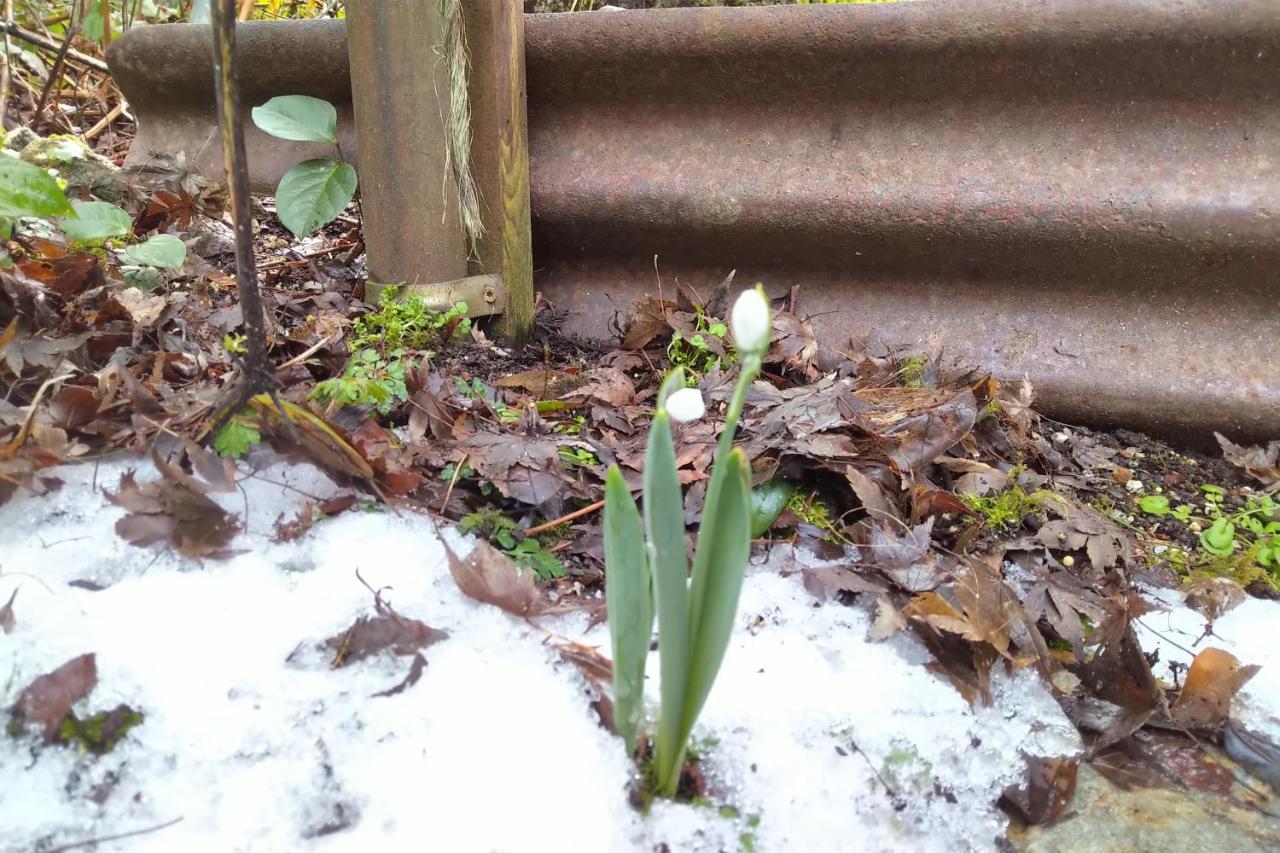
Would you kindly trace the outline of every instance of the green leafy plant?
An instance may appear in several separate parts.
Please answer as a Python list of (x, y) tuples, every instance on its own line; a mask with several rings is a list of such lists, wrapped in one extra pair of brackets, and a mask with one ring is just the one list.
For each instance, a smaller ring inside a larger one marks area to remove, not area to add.
[(157, 234), (142, 243), (132, 245), (123, 250), (122, 255), (124, 259), (136, 265), (170, 269), (180, 269), (186, 261), (187, 248), (180, 238), (170, 234)]
[[(296, 164), (283, 175), (276, 190), (277, 213), (282, 223), (298, 238), (308, 235), (334, 220), (351, 201), (358, 186), (357, 172), (351, 165), (334, 158), (315, 158)], [(300, 95), (277, 96), (252, 110), (252, 121), (264, 132), (281, 139), (332, 144), (341, 158), (337, 137), (337, 113), (333, 105), (322, 99)]]
[(539, 580), (548, 580), (564, 576), (566, 569), (562, 562), (546, 549), (538, 538), (525, 535), (524, 530), (510, 517), (491, 507), (487, 507), (465, 516), (459, 521), (458, 528), (462, 533), (477, 533), (511, 557), (519, 568), (533, 572)]
[(230, 420), (222, 427), (214, 437), (213, 448), (221, 456), (233, 458), (239, 458), (248, 453), (251, 448), (262, 441), (262, 435), (252, 424), (237, 417)]
[(771, 330), (768, 303), (759, 287), (741, 295), (732, 312), (733, 330), (742, 361), (740, 375), (726, 415), (706, 495), (690, 581), (686, 552), (683, 502), (670, 423), (698, 418), (705, 412), (699, 392), (685, 386), (685, 371), (678, 366), (668, 374), (659, 390), (644, 463), (643, 516), (616, 464), (606, 475), (605, 518), (606, 590), (614, 665), (615, 727), (634, 755), (643, 708), (643, 677), (655, 613), (658, 621), (661, 701), (650, 771), (657, 793), (669, 797), (676, 793), (689, 737), (712, 687), (729, 642), (750, 549), (751, 491), (747, 457), (732, 444), (749, 385), (759, 373)]
[[(673, 331), (667, 350), (667, 357), (673, 367), (685, 369), (688, 385), (695, 386), (701, 376), (714, 368), (723, 359), (711, 347), (708, 338), (717, 338), (721, 340), (720, 349), (729, 352), (723, 341), (728, 331), (726, 324), (718, 321), (714, 322), (699, 309), (696, 314), (695, 323), (695, 333), (687, 336), (678, 329)], [(723, 360), (732, 362), (732, 357)]]
[(468, 305), (460, 301), (444, 312), (431, 309), (422, 298), (411, 294), (400, 298), (397, 288), (386, 287), (380, 295), (377, 310), (355, 320), (353, 324), (351, 346), (353, 351), (365, 348), (377, 348), (383, 350), (429, 350), (453, 339), (469, 335), (471, 326), (467, 316)]
[[(1237, 550), (1243, 550), (1245, 558), (1269, 571), (1280, 570), (1280, 506), (1272, 496), (1265, 494), (1249, 497), (1241, 508), (1233, 512), (1226, 511), (1226, 490), (1219, 486), (1207, 484), (1200, 487), (1204, 498), (1203, 515), (1196, 518), (1195, 523), (1208, 522), (1208, 526), (1199, 533), (1198, 541), (1202, 550), (1212, 558), (1223, 559), (1233, 557)], [(1174, 508), (1166, 495), (1154, 494), (1138, 498), (1138, 506), (1146, 514), (1155, 517), (1169, 517), (1185, 524), (1192, 522), (1194, 506), (1182, 503)]]
[(7, 237), (13, 221), (23, 216), (38, 217), (76, 216), (75, 210), (71, 206), (57, 181), (41, 168), (7, 155), (0, 155), (0, 220), (10, 223), (3, 229), (3, 236)]
[(375, 349), (364, 349), (357, 352), (349, 361), (342, 375), (318, 382), (309, 396), (325, 405), (331, 410), (344, 407), (373, 406), (382, 414), (388, 414), (395, 404), (409, 399), (404, 377), (405, 369), (402, 350), (396, 350), (384, 355)]
[(1138, 501), (1139, 508), (1146, 514), (1158, 517), (1170, 516), (1184, 523), (1189, 521), (1191, 513), (1194, 509), (1190, 504), (1183, 504), (1173, 507), (1167, 496), (1160, 494), (1142, 496)]
[[(118, 206), (107, 202), (95, 201), (74, 201), (70, 204), (76, 216), (64, 218), (60, 224), (61, 231), (73, 242), (86, 243), (127, 235), (132, 232), (132, 220), (128, 213)], [(185, 258), (185, 245), (183, 251)]]
[(590, 451), (582, 448), (563, 446), (558, 448), (558, 455), (565, 465), (571, 467), (591, 467), (599, 464), (599, 459)]

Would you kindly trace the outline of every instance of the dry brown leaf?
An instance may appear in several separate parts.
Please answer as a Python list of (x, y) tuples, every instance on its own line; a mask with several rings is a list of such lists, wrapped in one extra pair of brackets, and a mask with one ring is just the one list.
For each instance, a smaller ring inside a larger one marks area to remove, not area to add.
[(448, 632), (430, 627), (421, 621), (403, 617), (379, 601), (379, 613), (374, 616), (360, 616), (348, 629), (325, 640), (323, 645), (335, 653), (330, 666), (339, 668), (387, 650), (397, 655), (413, 654), (449, 637)]
[[(810, 374), (813, 360), (817, 352), (817, 340), (810, 321), (787, 311), (774, 312), (770, 348), (764, 359), (765, 363), (781, 363), (785, 369)], [(811, 378), (817, 378), (815, 370)]]
[(1247, 595), (1242, 587), (1233, 580), (1222, 576), (1196, 579), (1184, 587), (1186, 594), (1185, 601), (1186, 605), (1201, 614), (1208, 622), (1212, 623), (1244, 601)]
[(881, 485), (863, 472), (850, 465), (844, 469), (845, 478), (864, 509), (873, 520), (877, 522), (900, 520), (900, 514), (894, 503)]
[[(228, 484), (217, 479), (201, 482), (153, 453), (152, 460), (162, 475), (162, 480), (138, 486), (132, 471), (122, 474), (118, 493), (105, 495), (111, 502), (128, 510), (129, 514), (117, 521), (114, 529), (123, 538), (140, 548), (166, 541), (183, 555), (193, 559), (206, 557), (223, 558), (230, 556), (227, 546), (239, 528), (233, 516), (206, 495), (207, 491), (225, 491)], [(213, 463), (201, 459), (205, 473), (223, 473), (222, 460)]]
[(978, 409), (974, 394), (967, 389), (939, 405), (910, 416), (884, 430), (884, 435), (897, 439), (898, 445), (889, 455), (905, 481), (912, 479), (916, 474), (958, 443), (971, 432), (976, 421)]
[(936, 554), (931, 553), (931, 535), (934, 519), (930, 518), (924, 523), (905, 530), (899, 536), (893, 526), (887, 523), (872, 525), (866, 564), (875, 567), (895, 584), (907, 592), (916, 593), (933, 590), (951, 574), (951, 568), (943, 563)]
[(585, 373), (585, 383), (562, 395), (561, 399), (579, 405), (591, 403), (612, 407), (620, 407), (632, 404), (635, 400), (635, 388), (630, 378), (616, 367), (599, 367)]
[(408, 673), (403, 680), (396, 685), (386, 690), (373, 694), (371, 698), (383, 698), (397, 695), (418, 682), (424, 672), (427, 662), (424, 656), (420, 653), (415, 653)]
[(72, 659), (53, 671), (38, 677), (23, 690), (11, 711), (12, 722), (20, 726), (30, 722), (43, 727), (46, 741), (52, 742), (56, 737), (60, 724), (75, 703), (86, 697), (97, 684), (96, 658), (92, 652)]
[(1132, 537), (1120, 526), (1092, 507), (1070, 501), (1057, 495), (1049, 507), (1062, 518), (1045, 522), (1035, 536), (1046, 547), (1059, 551), (1085, 550), (1093, 567), (1099, 570), (1107, 569), (1121, 563), (1128, 565), (1133, 563), (1135, 555)]
[(1061, 817), (1074, 798), (1079, 760), (1075, 756), (1051, 757), (1024, 755), (1027, 767), (1026, 777), (1022, 784), (1006, 787), (998, 804), (1005, 810), (1029, 825), (1050, 825)]
[(646, 297), (633, 303), (631, 317), (621, 344), (621, 350), (642, 350), (655, 338), (661, 335), (665, 336), (671, 329), (667, 315), (670, 307), (652, 297)]
[(1280, 482), (1280, 441), (1270, 441), (1265, 448), (1258, 446), (1243, 447), (1232, 442), (1220, 433), (1213, 433), (1223, 451), (1224, 457), (1228, 462), (1242, 469), (1253, 478), (1265, 486), (1269, 486)]
[(513, 615), (524, 617), (535, 615), (544, 609), (545, 601), (532, 572), (520, 572), (513, 561), (483, 541), (479, 541), (465, 559), (459, 558), (446, 541), (442, 543), (448, 559), (451, 575), (464, 594), (476, 600), (496, 606)]
[(539, 399), (547, 400), (557, 398), (581, 384), (581, 378), (557, 369), (535, 369), (511, 374), (498, 379), (493, 383), (495, 387), (523, 390)]
[(1219, 648), (1206, 648), (1195, 657), (1186, 675), (1182, 689), (1170, 710), (1174, 723), (1185, 729), (1216, 729), (1226, 720), (1232, 698), (1262, 668), (1257, 665), (1242, 665), (1235, 656)]
[(50, 399), (48, 411), (54, 425), (65, 430), (74, 430), (92, 422), (97, 416), (101, 401), (96, 389), (77, 385), (65, 385)]
[(875, 618), (868, 633), (868, 638), (874, 641), (883, 640), (898, 633), (906, 626), (906, 622), (901, 612), (887, 596), (882, 595), (877, 598)]
[(882, 582), (858, 573), (852, 569), (836, 566), (802, 569), (802, 580), (806, 589), (820, 601), (826, 601), (832, 598), (851, 597), (862, 593), (883, 594), (887, 588)]
[(0, 608), (0, 630), (5, 634), (10, 634), (13, 630), (16, 624), (15, 612), (13, 606), (20, 587), (16, 587), (5, 605)]
[(478, 432), (458, 446), (468, 453), (468, 461), (479, 474), (493, 483), (503, 495), (531, 505), (539, 505), (557, 496), (567, 484), (564, 468), (558, 454), (556, 442), (546, 438), (505, 431), (491, 432)]

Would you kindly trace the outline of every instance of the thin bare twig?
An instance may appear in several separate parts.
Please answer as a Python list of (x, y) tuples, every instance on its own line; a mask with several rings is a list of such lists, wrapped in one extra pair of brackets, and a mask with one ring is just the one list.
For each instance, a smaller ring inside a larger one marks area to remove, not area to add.
[[(0, 72), (0, 129), (4, 128), (4, 118), (7, 114), (7, 108), (11, 85), (13, 49), (9, 31), (6, 27), (4, 31), (3, 45), (4, 51), (4, 63), (3, 68)], [(12, 21), (14, 17), (12, 0), (5, 0), (4, 7), (5, 21)]]
[[(11, 0), (6, 3), (6, 20), (0, 22), (0, 29), (5, 33), (35, 46), (52, 51), (60, 51), (62, 45), (54, 40), (26, 29), (13, 22)], [(104, 73), (110, 72), (108, 66), (104, 61), (69, 48), (64, 57), (79, 64)]]
[(53, 88), (61, 79), (66, 58), (72, 41), (78, 33), (83, 20), (83, 4), (73, 0), (72, 19), (67, 26), (65, 34), (36, 105), (33, 116), (33, 125), (42, 119), (43, 112)]
[(151, 827), (113, 835), (93, 838), (71, 843), (48, 849), (45, 853), (58, 853), (82, 847), (92, 846), (105, 842), (140, 836), (146, 834), (156, 832), (174, 825), (183, 820), (182, 816), (164, 823)]
[(560, 524), (571, 521), (601, 509), (604, 505), (604, 501), (600, 500), (553, 520), (528, 528), (523, 532), (527, 535), (535, 535), (546, 531)]

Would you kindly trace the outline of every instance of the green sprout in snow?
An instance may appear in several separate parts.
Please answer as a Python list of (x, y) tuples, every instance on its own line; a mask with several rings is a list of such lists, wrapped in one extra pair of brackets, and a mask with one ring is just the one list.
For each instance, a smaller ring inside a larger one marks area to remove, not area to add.
[(685, 545), (684, 512), (670, 423), (695, 420), (706, 412), (699, 391), (685, 387), (684, 369), (678, 367), (668, 374), (660, 389), (644, 465), (643, 517), (617, 465), (611, 466), (606, 477), (605, 520), (606, 591), (613, 652), (616, 730), (634, 755), (643, 707), (643, 681), (654, 616), (658, 620), (661, 698), (652, 769), (658, 794), (671, 798), (676, 792), (691, 730), (707, 698), (729, 643), (750, 549), (751, 495), (749, 468), (745, 453), (731, 446), (748, 387), (758, 374), (770, 339), (770, 308), (761, 288), (744, 292), (732, 309), (731, 324), (742, 365), (738, 382), (727, 412), (707, 490), (690, 581)]

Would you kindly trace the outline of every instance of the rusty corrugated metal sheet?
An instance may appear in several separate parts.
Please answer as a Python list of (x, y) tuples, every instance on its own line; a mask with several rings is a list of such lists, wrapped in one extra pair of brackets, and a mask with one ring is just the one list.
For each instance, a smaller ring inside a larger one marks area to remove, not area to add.
[[(665, 281), (708, 286), (736, 267), (741, 284), (761, 280), (774, 294), (799, 284), (804, 308), (827, 343), (842, 350), (870, 337), (983, 365), (1006, 379), (1030, 378), (1052, 417), (1202, 437), (1215, 427), (1242, 439), (1275, 435), (1280, 426), (1280, 219), (1280, 4), (1270, 0), (938, 0), (894, 5), (677, 10), (530, 16), (526, 35), (537, 287), (574, 311), (570, 330), (603, 336), (614, 311), (655, 288), (654, 254)], [(141, 147), (163, 111), (149, 109), (145, 80), (121, 81), (142, 116)], [(142, 42), (130, 35), (112, 54), (113, 66)], [(263, 164), (282, 159), (278, 144)]]

